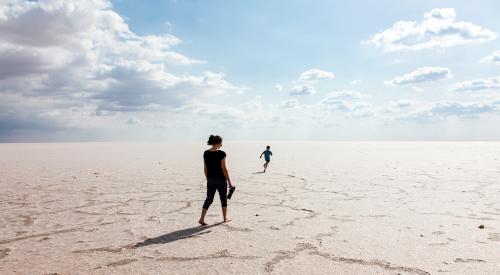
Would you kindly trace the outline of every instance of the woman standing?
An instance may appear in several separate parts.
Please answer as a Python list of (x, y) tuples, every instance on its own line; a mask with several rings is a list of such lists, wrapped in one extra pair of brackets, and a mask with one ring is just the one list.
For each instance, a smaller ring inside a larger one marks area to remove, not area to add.
[(213, 201), (216, 191), (218, 191), (221, 202), (223, 218), (223, 222), (231, 221), (227, 217), (227, 189), (233, 187), (227, 171), (225, 160), (226, 154), (223, 150), (219, 150), (222, 145), (222, 138), (217, 135), (210, 135), (207, 145), (213, 146), (211, 148), (205, 151), (203, 156), (204, 160), (204, 171), (207, 182), (207, 194), (205, 202), (204, 202), (199, 222), (202, 226), (206, 225), (204, 218), (209, 207)]

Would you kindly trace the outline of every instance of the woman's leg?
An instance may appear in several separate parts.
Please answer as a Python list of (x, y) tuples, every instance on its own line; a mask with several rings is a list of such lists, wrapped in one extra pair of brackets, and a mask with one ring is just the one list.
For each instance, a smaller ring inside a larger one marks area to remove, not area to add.
[(227, 207), (222, 207), (223, 218), (223, 222), (228, 222), (231, 220), (227, 218)]
[(206, 225), (205, 221), (204, 220), (206, 213), (210, 205), (212, 204), (217, 188), (216, 184), (211, 180), (207, 180), (207, 195), (204, 203), (203, 206), (200, 219), (199, 222), (202, 225)]
[(228, 222), (229, 221), (227, 217), (227, 190), (228, 188), (227, 183), (225, 180), (221, 180), (217, 185), (217, 190), (219, 194), (220, 199), (222, 208), (223, 220), (224, 222)]
[(201, 216), (199, 222), (199, 224), (203, 226), (206, 225), (207, 225), (204, 220), (206, 214), (208, 209), (202, 208)]

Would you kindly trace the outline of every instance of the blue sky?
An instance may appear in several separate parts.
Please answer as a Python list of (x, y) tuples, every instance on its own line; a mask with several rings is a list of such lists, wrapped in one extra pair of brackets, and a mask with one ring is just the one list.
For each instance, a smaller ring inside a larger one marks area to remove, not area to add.
[(315, 140), (499, 140), (500, 136), (500, 46), (498, 35), (500, 3), (496, 1), (330, 1), (208, 1), (169, 0), (141, 2), (128, 0), (63, 1), (59, 0), (32, 1), (6, 0), (0, 6), (0, 141), (134, 141), (199, 140), (214, 132), (234, 140), (296, 139)]

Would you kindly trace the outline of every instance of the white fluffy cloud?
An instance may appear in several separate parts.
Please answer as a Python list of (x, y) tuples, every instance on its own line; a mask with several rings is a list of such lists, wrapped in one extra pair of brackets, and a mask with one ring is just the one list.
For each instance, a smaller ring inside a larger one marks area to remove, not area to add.
[(360, 79), (356, 79), (352, 81), (349, 83), (352, 85), (357, 85), (361, 83), (361, 80)]
[(354, 90), (342, 90), (344, 91), (333, 92), (329, 93), (325, 98), (324, 100), (328, 101), (329, 100), (359, 100), (367, 98), (367, 96), (362, 94), (361, 92)]
[(471, 118), (478, 117), (482, 115), (491, 115), (500, 113), (500, 101), (496, 100), (485, 102), (466, 102), (448, 101), (434, 102), (408, 113), (397, 116), (396, 119), (423, 122), (432, 122), (436, 120), (442, 120), (450, 117), (467, 118)]
[(124, 112), (131, 111), (144, 111), (156, 108), (179, 106), (195, 98), (202, 98), (221, 94), (227, 91), (239, 89), (226, 81), (223, 74), (207, 72), (200, 76), (187, 76), (177, 77), (166, 72), (163, 65), (159, 64), (151, 64), (147, 62), (128, 61), (119, 64), (108, 74), (115, 80), (107, 86), (105, 92), (96, 92), (92, 94), (92, 99), (96, 99), (100, 110), (108, 110)]
[(290, 93), (292, 95), (311, 95), (316, 93), (316, 91), (314, 87), (308, 84), (299, 84), (295, 85), (291, 88)]
[(278, 84), (276, 85), (275, 86), (276, 91), (281, 92), (283, 91), (283, 86)]
[(461, 21), (456, 21), (456, 14), (454, 8), (445, 8), (441, 9), (434, 9), (424, 15), (423, 21), (420, 23), (413, 21), (398, 21), (391, 27), (372, 36), (369, 42), (373, 44), (377, 47), (382, 48), (386, 51), (417, 50), (436, 48), (444, 48), (467, 44), (486, 42), (496, 39), (497, 33), (469, 22)]
[(492, 63), (500, 65), (500, 50), (498, 50), (492, 53), (492, 54), (485, 57), (481, 59), (481, 63)]
[(370, 116), (374, 114), (374, 111), (371, 103), (362, 100), (368, 98), (368, 96), (364, 95), (358, 91), (351, 91), (347, 90), (347, 91), (332, 92), (328, 94), (322, 99), (320, 103), (325, 106), (326, 106), (332, 110), (346, 113), (347, 116), (352, 117), (357, 117)]
[(384, 82), (389, 85), (396, 85), (394, 86), (402, 85), (413, 84), (425, 82), (434, 81), (445, 79), (453, 77), (450, 69), (441, 67), (421, 67), (411, 72), (395, 78), (392, 80)]
[(301, 81), (305, 82), (310, 81), (315, 81), (328, 79), (332, 79), (335, 77), (334, 73), (317, 69), (310, 69), (306, 71), (305, 71), (300, 75), (298, 80)]
[(451, 90), (459, 92), (473, 91), (488, 90), (500, 89), (500, 77), (492, 77), (490, 78), (480, 79), (476, 79), (467, 81), (459, 82), (451, 85), (450, 88)]
[(311, 95), (317, 93), (313, 85), (320, 80), (332, 79), (336, 76), (331, 72), (325, 71), (317, 69), (310, 69), (305, 71), (299, 76), (298, 80), (293, 82), (294, 84), (290, 90), (290, 95)]
[[(16, 95), (22, 99), (18, 102), (35, 100), (50, 99), (49, 102), (60, 102), (37, 109), (40, 114), (54, 110), (53, 120), (58, 119), (63, 125), (68, 111), (79, 114), (81, 124), (121, 112), (139, 112), (155, 110), (168, 110), (188, 103), (194, 99), (208, 97), (242, 89), (228, 82), (222, 73), (205, 72), (201, 75), (175, 75), (166, 70), (173, 65), (188, 66), (206, 62), (188, 57), (171, 49), (182, 41), (171, 34), (139, 35), (131, 31), (123, 18), (113, 10), (110, 0), (91, 0), (87, 1), (67, 0), (43, 0), (37, 1), (5, 0), (0, 2), (0, 93), (3, 97)], [(22, 114), (21, 104), (17, 103), (19, 108), (9, 116)], [(7, 117), (4, 109), (0, 109), (0, 119)], [(31, 124), (25, 123), (19, 129)], [(40, 115), (33, 114), (33, 118)]]
[(380, 109), (379, 107), (379, 112), (385, 114), (390, 114), (397, 113), (406, 112), (418, 106), (419, 106), (419, 102), (410, 100), (402, 99), (400, 100), (392, 101), (385, 103)]
[(290, 108), (294, 108), (300, 105), (299, 101), (296, 99), (289, 99), (291, 100), (282, 101), (279, 105), (278, 107), (280, 108), (284, 108), (286, 109)]
[(493, 102), (481, 103), (475, 102), (471, 103), (451, 102), (439, 102), (434, 104), (430, 110), (431, 113), (444, 116), (455, 115), (459, 116), (466, 115), (474, 115), (486, 113), (496, 112), (499, 110), (500, 104)]

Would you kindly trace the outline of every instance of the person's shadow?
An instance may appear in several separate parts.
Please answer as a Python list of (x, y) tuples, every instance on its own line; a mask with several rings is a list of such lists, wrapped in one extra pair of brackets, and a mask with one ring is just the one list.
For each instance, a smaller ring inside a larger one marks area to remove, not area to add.
[(204, 234), (210, 233), (212, 231), (204, 231), (215, 226), (222, 224), (222, 222), (214, 224), (203, 226), (199, 226), (180, 230), (172, 232), (156, 237), (147, 239), (142, 242), (132, 245), (133, 248), (137, 248), (150, 245), (159, 244), (164, 244), (168, 243), (187, 238), (195, 237)]
[(261, 174), (266, 172), (261, 171), (259, 172), (254, 172), (251, 174)]

